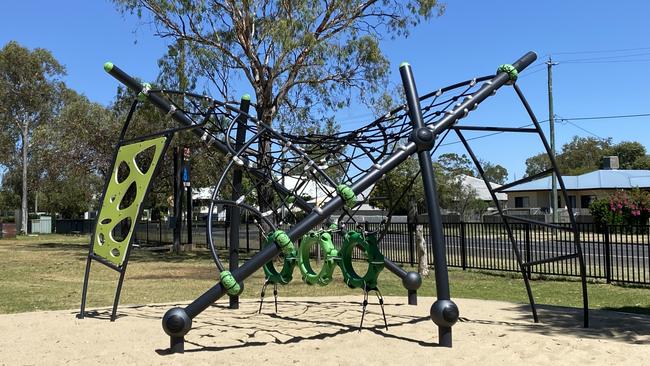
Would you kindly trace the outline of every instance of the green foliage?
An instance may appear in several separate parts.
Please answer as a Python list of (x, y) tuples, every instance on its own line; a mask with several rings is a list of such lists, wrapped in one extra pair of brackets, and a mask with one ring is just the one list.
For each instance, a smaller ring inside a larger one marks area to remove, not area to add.
[(646, 149), (641, 143), (637, 142), (624, 141), (612, 146), (609, 150), (608, 155), (619, 156), (619, 164), (621, 169), (634, 169), (635, 164), (638, 159), (642, 159), (646, 157)]
[[(28, 170), (31, 158), (30, 149), (32, 145), (31, 139), (35, 129), (40, 125), (49, 123), (59, 107), (59, 95), (64, 86), (57, 78), (64, 74), (64, 69), (52, 55), (49, 51), (38, 48), (30, 50), (21, 46), (16, 41), (10, 41), (0, 51), (0, 163), (8, 168), (21, 169), (20, 183), (21, 209), (23, 213), (22, 230), (26, 230), (27, 224), (28, 185), (38, 185), (38, 175)], [(31, 172), (32, 182), (28, 181)]]
[(526, 165), (526, 176), (531, 176), (544, 171), (550, 167), (550, 159), (546, 153), (541, 153), (528, 158), (527, 158), (525, 163)]
[[(318, 0), (272, 1), (255, 0), (247, 2), (187, 0), (112, 0), (121, 11), (150, 19), (156, 26), (158, 36), (176, 40), (176, 44), (161, 65), (170, 70), (197, 70), (197, 75), (211, 82), (223, 99), (230, 100), (237, 97), (230, 94), (231, 80), (244, 80), (249, 83), (254, 95), (257, 118), (263, 123), (270, 125), (275, 121), (286, 130), (317, 124), (322, 117), (332, 117), (337, 110), (350, 105), (354, 95), (363, 103), (371, 104), (387, 82), (389, 62), (378, 47), (381, 38), (407, 35), (411, 27), (442, 12), (443, 8), (434, 0), (366, 0), (335, 0), (326, 2)], [(268, 141), (261, 140), (259, 144), (259, 166), (269, 166), (272, 158)], [(258, 204), (260, 211), (266, 211), (272, 198), (271, 190), (263, 186), (259, 188)]]
[(630, 191), (616, 191), (608, 197), (592, 202), (589, 208), (594, 219), (601, 229), (606, 225), (623, 225), (632, 226), (647, 225), (650, 214), (650, 192), (644, 191), (637, 188)]
[(453, 153), (446, 153), (440, 155), (437, 160), (438, 163), (443, 170), (451, 174), (456, 175), (460, 175), (462, 174), (472, 176), (474, 175), (473, 166), (472, 161), (464, 154), (460, 155)]
[(599, 231), (602, 232), (604, 231), (606, 225), (619, 225), (623, 223), (623, 217), (610, 210), (610, 203), (608, 198), (603, 198), (592, 201), (589, 206), (589, 210), (596, 224)]
[[(494, 164), (490, 162), (486, 161), (480, 161), (484, 171), (485, 177), (488, 181), (499, 184), (505, 184), (508, 177), (508, 172), (506, 168), (498, 164)], [(477, 173), (476, 176), (480, 176)]]
[[(582, 137), (574, 136), (572, 140), (563, 146), (561, 152), (555, 157), (562, 175), (578, 175), (593, 171), (602, 168), (602, 164), (604, 156), (618, 156), (620, 169), (646, 169), (650, 168), (650, 158), (647, 157), (645, 148), (641, 143), (637, 142), (623, 141), (617, 144), (613, 144), (611, 138), (604, 139), (600, 139), (592, 137)], [(529, 176), (544, 171), (550, 167), (550, 161), (545, 153), (541, 153), (526, 159), (526, 175)]]
[(640, 156), (636, 159), (634, 161), (631, 165), (630, 169), (639, 170), (650, 170), (650, 155), (643, 155), (645, 156)]
[[(385, 84), (389, 64), (379, 47), (379, 38), (408, 35), (409, 29), (420, 22), (441, 14), (444, 8), (434, 0), (382, 1), (337, 0), (333, 1), (301, 0), (286, 2), (250, 1), (238, 3), (228, 1), (142, 0), (113, 0), (121, 11), (150, 19), (157, 25), (158, 35), (182, 41), (187, 53), (186, 64), (197, 68), (199, 75), (211, 81), (224, 98), (231, 99), (228, 88), (234, 79), (243, 79), (249, 82), (255, 94), (258, 117), (268, 124), (277, 116), (292, 125), (307, 122), (314, 116), (332, 112), (351, 103), (351, 90), (355, 90), (363, 101), (369, 101)], [(183, 51), (177, 42), (169, 56)]]
[[(438, 201), (441, 208), (455, 211), (465, 218), (476, 212), (483, 212), (489, 205), (476, 197), (476, 193), (473, 189), (462, 184), (462, 175), (472, 175), (471, 162), (465, 155), (458, 155), (454, 153), (447, 153), (440, 156), (433, 164), (437, 188)], [(371, 195), (372, 204), (378, 207), (390, 210), (399, 215), (414, 214), (409, 211), (413, 204), (417, 208), (417, 212), (426, 212), (424, 193), (419, 164), (417, 156), (413, 156), (387, 174), (376, 186)]]

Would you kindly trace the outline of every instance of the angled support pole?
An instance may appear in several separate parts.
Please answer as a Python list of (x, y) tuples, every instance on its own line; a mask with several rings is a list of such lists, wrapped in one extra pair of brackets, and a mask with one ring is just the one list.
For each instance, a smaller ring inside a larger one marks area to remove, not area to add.
[[(230, 207), (230, 226), (229, 249), (229, 271), (232, 271), (239, 267), (239, 235), (241, 219), (241, 210), (236, 206)], [(235, 150), (239, 150), (244, 145), (246, 134), (246, 130), (247, 116), (249, 112), (250, 104), (250, 95), (246, 94), (240, 99), (240, 109), (243, 113), (238, 117), (235, 144)], [(236, 167), (233, 172), (232, 201), (238, 200), (243, 191), (242, 184), (242, 179), (243, 173), (241, 167)], [(229, 309), (239, 309), (239, 296), (229, 296)], [(243, 289), (243, 282), (239, 284)]]
[(435, 272), (437, 301), (431, 307), (431, 318), (438, 325), (439, 335), (439, 345), (447, 347), (452, 347), (452, 326), (458, 320), (459, 314), (458, 307), (450, 298), (448, 273), (442, 219), (438, 201), (436, 185), (430, 151), (434, 146), (436, 137), (432, 131), (424, 125), (419, 99), (411, 67), (408, 63), (403, 63), (400, 67), (400, 73), (407, 101), (409, 116), (414, 128), (409, 140), (415, 143), (421, 172), (427, 209), (430, 226), (430, 234), (433, 247), (433, 257)]

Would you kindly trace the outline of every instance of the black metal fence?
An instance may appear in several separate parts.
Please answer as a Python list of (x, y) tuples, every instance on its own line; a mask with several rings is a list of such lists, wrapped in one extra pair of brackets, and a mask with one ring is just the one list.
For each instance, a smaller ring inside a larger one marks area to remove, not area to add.
[[(587, 277), (621, 283), (650, 284), (650, 226), (611, 226), (600, 228), (593, 224), (577, 224), (585, 260)], [(519, 272), (518, 264), (504, 225), (500, 223), (444, 223), (448, 263), (451, 267)], [(574, 253), (573, 232), (526, 223), (510, 224), (519, 249), (525, 262), (529, 262)], [(419, 263), (415, 236), (416, 224), (408, 223), (392, 223), (380, 243), (380, 249), (386, 257), (397, 263), (413, 265)], [(137, 224), (134, 236), (134, 243), (139, 246), (159, 246), (170, 245), (173, 241), (173, 229), (165, 222), (143, 221)], [(580, 276), (577, 257), (566, 261), (546, 263), (533, 267), (528, 273), (563, 276)], [(251, 223), (242, 223), (239, 235), (241, 252), (253, 254), (258, 251), (262, 244), (257, 226)], [(56, 220), (55, 227), (58, 233), (88, 233), (92, 231), (93, 220)], [(227, 248), (228, 226), (223, 223), (216, 223), (213, 227), (213, 237), (218, 248)], [(205, 223), (197, 223), (192, 228), (193, 243), (199, 246), (207, 244)], [(421, 224), (427, 248), (431, 248), (428, 224)], [(379, 224), (373, 223), (363, 223), (365, 230), (377, 230)], [(183, 226), (181, 242), (187, 243), (187, 228)], [(433, 263), (432, 250), (428, 249), (428, 263)], [(335, 235), (334, 242), (340, 245), (343, 239)]]

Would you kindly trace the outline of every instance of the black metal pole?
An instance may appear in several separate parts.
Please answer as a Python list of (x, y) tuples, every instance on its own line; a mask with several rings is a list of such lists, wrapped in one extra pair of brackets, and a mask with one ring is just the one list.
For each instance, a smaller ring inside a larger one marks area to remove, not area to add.
[(182, 205), (181, 170), (180, 166), (181, 164), (179, 151), (179, 147), (174, 147), (173, 152), (173, 200), (174, 208), (173, 206), (174, 215), (173, 238), (173, 250), (177, 255), (181, 250), (181, 238), (182, 218), (181, 220), (182, 212)]
[(565, 185), (553, 152), (533, 111), (518, 85), (514, 83), (513, 87), (518, 97), (524, 106), (540, 136), (544, 147), (548, 155), (555, 176), (562, 192), (563, 198), (567, 205), (567, 209), (574, 236), (574, 245), (578, 258), (583, 299), (583, 327), (589, 328), (589, 311), (588, 296), (586, 278), (586, 267), (576, 220), (571, 206), (569, 202), (567, 190)]
[(451, 327), (458, 319), (458, 308), (450, 299), (448, 272), (445, 249), (445, 240), (443, 231), (442, 218), (438, 202), (437, 191), (430, 151), (434, 144), (436, 136), (424, 125), (416, 87), (411, 68), (408, 63), (403, 63), (399, 68), (408, 106), (409, 116), (413, 125), (413, 133), (409, 139), (417, 145), (417, 153), (421, 172), (430, 227), (430, 233), (433, 250), (433, 256), (435, 272), (437, 301), (432, 305), (431, 312), (432, 320), (438, 325), (439, 335), (439, 345), (448, 347), (452, 347), (452, 331)]
[(85, 310), (87, 294), (89, 279), (90, 272), (92, 260), (91, 256), (92, 252), (92, 245), (93, 241), (91, 240), (90, 252), (87, 257), (86, 266), (84, 276), (84, 280), (82, 290), (82, 296), (80, 308), (80, 312), (77, 314), (77, 318), (82, 319), (85, 317)]
[(116, 315), (118, 305), (119, 303), (121, 292), (122, 287), (126, 271), (126, 266), (120, 270), (120, 274), (117, 285), (111, 314), (110, 319), (110, 321), (115, 321), (117, 314)]
[(496, 194), (492, 188), (491, 183), (487, 178), (480, 162), (476, 156), (462, 133), (458, 130), (456, 130), (459, 139), (465, 148), (476, 167), (486, 186), (501, 217), (518, 264), (521, 274), (522, 274), (533, 317), (535, 324), (539, 321), (536, 307), (526, 267), (524, 267), (522, 257), (507, 216), (505, 216), (503, 209), (497, 198)]
[[(239, 248), (240, 246), (239, 239), (241, 216), (241, 212), (238, 206), (233, 206), (230, 208), (229, 269), (231, 272), (239, 267)], [(246, 114), (241, 114), (237, 122), (237, 128), (234, 148), (238, 151), (245, 144), (247, 116), (250, 106), (250, 95), (247, 94), (241, 97), (239, 109)], [(234, 167), (233, 174), (232, 200), (237, 201), (242, 193), (242, 178), (243, 174), (242, 170), (239, 166)], [(229, 309), (239, 309), (239, 296), (230, 296), (229, 301)]]
[(189, 153), (191, 151), (186, 147), (184, 151), (183, 158), (183, 169), (187, 176), (187, 181), (183, 181), (183, 189), (186, 195), (186, 212), (187, 234), (187, 244), (189, 248), (193, 248), (192, 224), (193, 218), (193, 204), (191, 182), (191, 169)]

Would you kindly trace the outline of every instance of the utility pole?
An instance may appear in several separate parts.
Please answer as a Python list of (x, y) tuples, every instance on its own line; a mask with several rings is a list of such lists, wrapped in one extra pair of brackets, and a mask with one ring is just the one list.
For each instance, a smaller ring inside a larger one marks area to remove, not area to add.
[[(550, 138), (550, 143), (552, 158), (555, 159), (556, 152), (555, 145), (555, 136), (554, 119), (553, 102), (552, 79), (552, 66), (559, 64), (552, 61), (550, 55), (547, 62), (548, 86), (548, 98), (549, 116)], [(552, 175), (552, 206), (553, 222), (555, 223), (559, 222), (558, 211), (557, 179), (555, 171)]]

